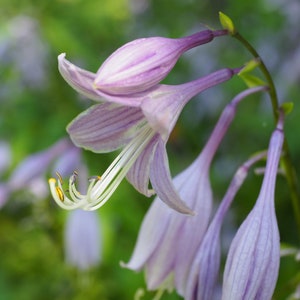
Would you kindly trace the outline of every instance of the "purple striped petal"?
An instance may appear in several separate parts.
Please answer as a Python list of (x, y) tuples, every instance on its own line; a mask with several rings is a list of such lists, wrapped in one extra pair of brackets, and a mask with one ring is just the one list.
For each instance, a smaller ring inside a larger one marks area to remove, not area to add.
[(128, 107), (110, 103), (104, 103), (93, 106), (78, 116), (71, 122), (67, 128), (67, 130), (73, 142), (78, 146), (97, 152), (109, 152), (117, 149), (123, 146), (131, 139), (135, 132), (135, 128), (143, 119), (143, 114), (139, 108)]
[[(157, 289), (170, 275), (175, 273), (175, 283), (176, 289), (182, 291), (186, 283), (187, 272), (190, 267), (190, 263), (198, 247), (208, 223), (210, 216), (212, 201), (210, 185), (208, 181), (207, 172), (198, 172), (202, 165), (202, 161), (206, 161), (206, 156), (204, 160), (198, 159), (189, 167), (173, 179), (174, 185), (183, 200), (196, 211), (197, 215), (193, 217), (179, 213), (165, 205), (159, 197), (154, 200), (144, 220), (139, 233), (138, 241), (131, 259), (127, 267), (134, 270), (139, 270), (145, 266), (146, 276), (147, 288), (151, 290)], [(190, 231), (190, 234), (186, 235), (186, 231)], [(152, 232), (150, 236), (148, 232)]]
[(169, 164), (167, 155), (166, 151), (165, 142), (161, 139), (159, 139), (153, 159), (150, 170), (150, 177), (151, 183), (153, 187), (156, 192), (158, 197), (170, 207), (181, 213), (185, 214), (189, 214), (193, 215), (194, 213), (181, 199), (174, 186), (171, 176), (169, 168)]
[(85, 70), (78, 67), (68, 61), (65, 57), (65, 53), (63, 53), (58, 56), (58, 65), (59, 71), (62, 76), (72, 88), (73, 88), (79, 93), (93, 100), (98, 101), (104, 101), (103, 97), (96, 92), (93, 88), (93, 83), (97, 74)]
[[(169, 216), (175, 212), (165, 205), (160, 199), (156, 198), (153, 202), (145, 217), (141, 226), (137, 242), (134, 251), (130, 260), (127, 264), (122, 264), (123, 266), (132, 270), (138, 271), (142, 269), (149, 259), (158, 248), (162, 241), (166, 233), (163, 229), (168, 227), (170, 222)], [(159, 222), (156, 221), (159, 220)]]
[(150, 164), (152, 163), (153, 159), (154, 152), (156, 148), (159, 136), (155, 135), (144, 150), (140, 155), (131, 168), (127, 174), (126, 178), (139, 192), (149, 197), (155, 193), (153, 190), (149, 190), (149, 184)]
[(115, 96), (95, 89), (94, 81), (97, 74), (90, 72), (78, 67), (70, 62), (66, 58), (64, 53), (58, 56), (59, 69), (60, 73), (67, 83), (79, 93), (83, 95), (88, 98), (98, 102), (109, 102), (121, 104), (133, 107), (141, 106), (140, 105), (146, 94), (142, 93), (132, 94), (127, 96), (125, 95)]

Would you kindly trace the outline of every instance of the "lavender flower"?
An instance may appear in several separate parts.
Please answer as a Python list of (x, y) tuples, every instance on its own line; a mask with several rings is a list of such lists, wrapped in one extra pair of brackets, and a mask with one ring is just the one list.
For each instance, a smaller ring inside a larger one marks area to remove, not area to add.
[(221, 116), (209, 140), (196, 160), (184, 171), (175, 177), (173, 181), (174, 186), (178, 189), (179, 194), (186, 204), (194, 210), (197, 215), (193, 217), (183, 215), (171, 210), (160, 201), (159, 196), (155, 199), (146, 216), (141, 227), (135, 249), (129, 263), (123, 265), (128, 268), (139, 272), (145, 266), (147, 286), (149, 290), (158, 289), (173, 273), (174, 277), (173, 284), (179, 294), (184, 295), (186, 287), (188, 274), (192, 264), (193, 259), (200, 244), (207, 228), (210, 217), (212, 205), (212, 195), (209, 178), (209, 171), (210, 165), (215, 153), (231, 122), (234, 117), (237, 103), (243, 98), (249, 94), (263, 89), (260, 87), (248, 90), (242, 93), (227, 106)]
[[(54, 162), (56, 158), (62, 155), (70, 149), (75, 148), (68, 139), (61, 139), (47, 149), (38, 152), (30, 155), (20, 162), (10, 175), (9, 179), (4, 183), (0, 183), (0, 207), (5, 204), (11, 193), (24, 189), (30, 191), (32, 195), (42, 198), (48, 194), (49, 190), (43, 177), (52, 162)], [(0, 147), (1, 149), (3, 162), (0, 162), (0, 166), (6, 167), (5, 165), (10, 159), (10, 154), (7, 147)]]
[(284, 139), (283, 128), (283, 122), (281, 117), (276, 128), (272, 135), (269, 146), (267, 163), (263, 183), (258, 198), (254, 207), (240, 227), (231, 244), (224, 271), (222, 300), (233, 299), (259, 299), (263, 300), (267, 299), (271, 299), (277, 280), (280, 258), (280, 246), (279, 235), (274, 204), (274, 194), (277, 171)]
[[(148, 92), (130, 97), (123, 97), (125, 106), (113, 103), (110, 97), (106, 103), (96, 105), (79, 115), (68, 127), (68, 131), (73, 142), (78, 146), (97, 152), (108, 152), (124, 147), (122, 151), (101, 177), (93, 177), (85, 195), (79, 194), (75, 186), (76, 174), (71, 175), (69, 182), (69, 198), (63, 191), (62, 182), (51, 178), (49, 182), (51, 191), (54, 199), (62, 208), (69, 209), (81, 208), (87, 210), (93, 210), (102, 206), (110, 197), (125, 176), (137, 190), (147, 196), (151, 196), (155, 192), (147, 187), (150, 179), (153, 188), (159, 197), (169, 206), (182, 213), (193, 213), (180, 198), (173, 185), (169, 169), (166, 148), (166, 143), (182, 109), (192, 97), (210, 87), (230, 79), (238, 70), (222, 69), (194, 81), (175, 86), (160, 85)], [(77, 81), (78, 86), (83, 82), (76, 77), (72, 77), (72, 71), (65, 75)], [(65, 70), (72, 70), (71, 65)]]
[(62, 75), (73, 87), (81, 89), (81, 92), (89, 97), (93, 94), (98, 98), (103, 96), (107, 98), (110, 95), (127, 95), (145, 91), (153, 87), (166, 77), (182, 54), (188, 50), (199, 45), (207, 43), (214, 39), (214, 37), (227, 34), (226, 30), (215, 31), (205, 30), (189, 36), (177, 39), (158, 37), (143, 38), (132, 41), (126, 44), (114, 52), (102, 65), (99, 69), (96, 74), (86, 71), (74, 66), (73, 73), (83, 79), (85, 87), (76, 84), (76, 79), (65, 77), (66, 73), (64, 68), (69, 66), (64, 64), (64, 58), (65, 54), (59, 55), (59, 68)]
[(78, 268), (80, 270), (86, 270), (92, 267), (97, 265), (100, 261), (101, 257), (101, 240), (99, 223), (98, 216), (95, 212), (89, 212), (80, 210), (76, 210), (69, 213), (65, 229), (65, 254), (67, 263)]
[(243, 183), (248, 173), (250, 167), (259, 160), (265, 157), (266, 153), (264, 152), (256, 155), (252, 158), (246, 161), (236, 172), (218, 209), (205, 234), (195, 257), (193, 261), (187, 283), (187, 287), (185, 293), (185, 300), (202, 299), (214, 299), (213, 296), (216, 286), (220, 264), (221, 249), (220, 246), (220, 233), (223, 220), (236, 194)]

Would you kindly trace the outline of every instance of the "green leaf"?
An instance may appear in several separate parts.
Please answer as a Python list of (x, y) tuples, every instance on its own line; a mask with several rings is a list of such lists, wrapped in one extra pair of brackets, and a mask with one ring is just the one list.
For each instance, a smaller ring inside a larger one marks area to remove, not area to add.
[(221, 12), (219, 12), (219, 19), (221, 24), (224, 29), (228, 30), (228, 31), (231, 35), (235, 34), (236, 30), (235, 31), (235, 27), (232, 20), (228, 16)]
[(265, 86), (267, 85), (263, 80), (256, 76), (246, 73), (238, 73), (239, 76), (245, 83), (249, 88), (261, 86)]
[(286, 102), (282, 104), (280, 108), (283, 110), (285, 116), (292, 112), (294, 107), (294, 103), (292, 102)]
[(239, 75), (240, 75), (251, 72), (252, 71), (257, 67), (260, 65), (261, 61), (259, 58), (255, 58), (251, 60), (245, 64), (245, 65), (239, 73)]

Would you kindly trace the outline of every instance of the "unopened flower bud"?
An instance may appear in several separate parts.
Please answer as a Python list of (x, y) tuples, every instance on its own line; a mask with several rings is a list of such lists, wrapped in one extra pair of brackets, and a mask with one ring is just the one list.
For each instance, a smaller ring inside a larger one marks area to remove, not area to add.
[(167, 76), (181, 55), (186, 51), (196, 46), (210, 42), (214, 37), (226, 34), (225, 30), (217, 31), (205, 30), (186, 37), (175, 39), (159, 37), (141, 38), (128, 43), (117, 50), (104, 62), (97, 72), (94, 84), (94, 88), (105, 93), (116, 95), (127, 95), (144, 91), (154, 86)]

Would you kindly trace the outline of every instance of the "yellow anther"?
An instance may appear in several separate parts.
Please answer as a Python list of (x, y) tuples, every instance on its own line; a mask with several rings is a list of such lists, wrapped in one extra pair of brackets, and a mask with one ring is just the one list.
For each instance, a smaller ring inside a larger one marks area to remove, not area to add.
[(89, 181), (96, 180), (98, 181), (101, 180), (101, 176), (96, 176), (98, 175), (89, 177), (88, 181), (89, 179)]
[(56, 188), (56, 192), (59, 198), (63, 203), (64, 200), (64, 194), (60, 187), (54, 187)]
[(63, 180), (62, 177), (59, 172), (56, 172), (56, 174), (58, 178), (58, 180), (59, 180), (61, 184), (63, 184)]

